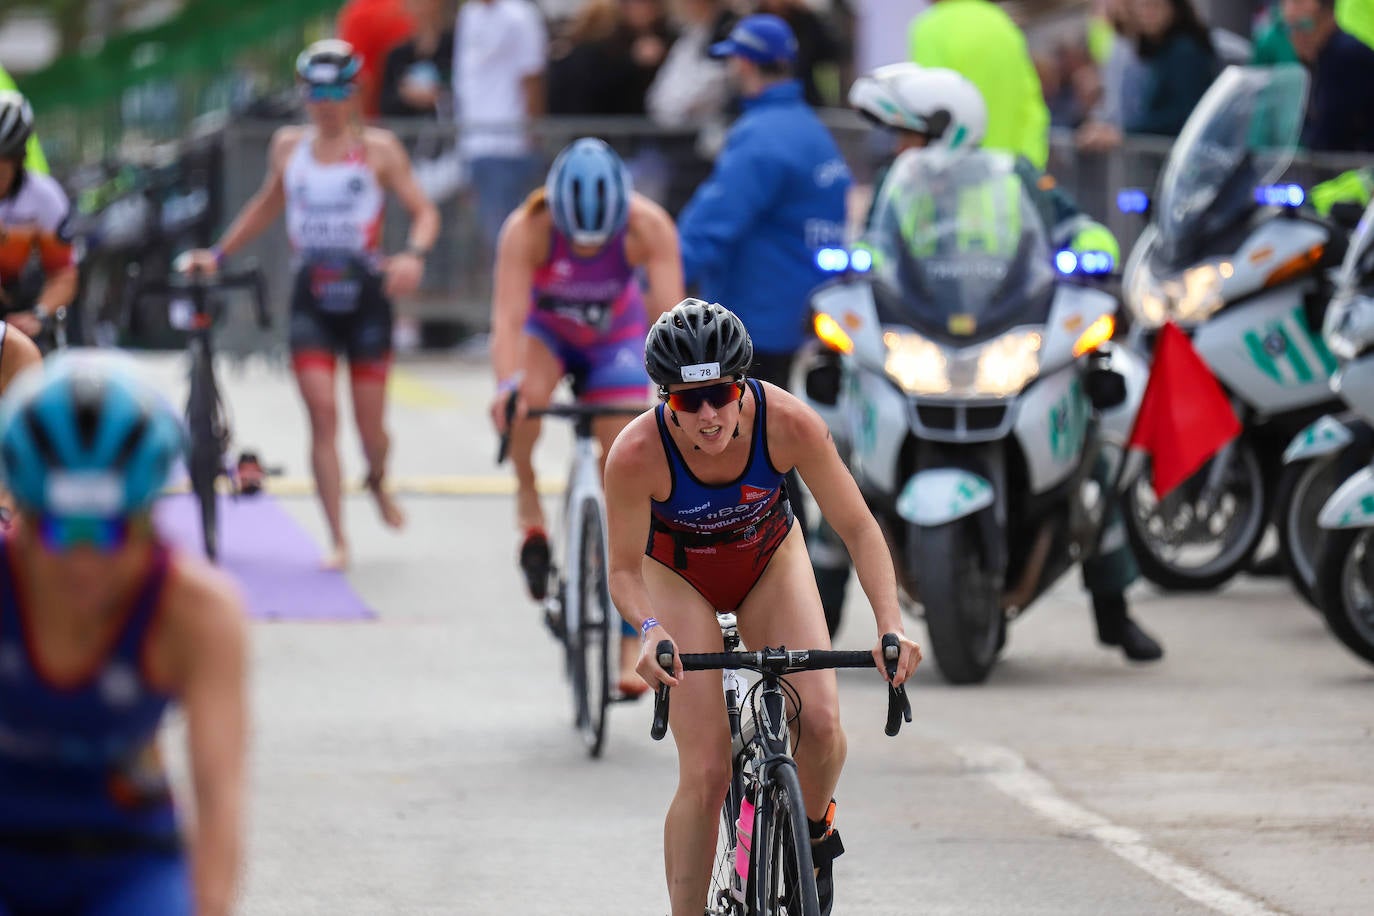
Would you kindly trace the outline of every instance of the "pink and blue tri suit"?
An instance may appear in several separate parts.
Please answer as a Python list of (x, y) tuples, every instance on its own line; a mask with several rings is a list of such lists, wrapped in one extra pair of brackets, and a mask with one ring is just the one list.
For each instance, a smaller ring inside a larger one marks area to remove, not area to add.
[(125, 610), (109, 648), (91, 670), (72, 682), (54, 682), (35, 655), (31, 616), (22, 607), (11, 547), (0, 539), (0, 916), (56, 913), (89, 916), (190, 916), (193, 909), (190, 877), (179, 836), (172, 799), (156, 745), (156, 732), (170, 697), (149, 682), (146, 666), (147, 637), (157, 619), (169, 565), (168, 551), (158, 546), (144, 581)]
[(597, 254), (589, 258), (579, 257), (557, 229), (551, 230), (550, 257), (534, 273), (531, 309), (523, 330), (544, 343), (574, 378), (574, 390), (581, 401), (589, 403), (643, 402), (648, 396), (649, 380), (643, 362), (643, 347), (648, 328), (646, 311), (636, 272), (625, 256), (625, 229), (613, 236)]

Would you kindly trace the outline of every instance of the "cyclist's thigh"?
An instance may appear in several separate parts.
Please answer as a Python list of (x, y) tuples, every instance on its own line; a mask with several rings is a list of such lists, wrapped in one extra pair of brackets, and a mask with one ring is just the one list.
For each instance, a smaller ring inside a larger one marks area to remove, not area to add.
[[(785, 646), (792, 648), (827, 649), (831, 646), (828, 628), (800, 525), (795, 524), (774, 554), (768, 566), (740, 607), (738, 614), (738, 627), (747, 646)], [(836, 679), (833, 671), (816, 671), (787, 676), (803, 695), (803, 709), (838, 708)]]
[(650, 381), (643, 360), (644, 334), (634, 336), (596, 344), (585, 352), (581, 361), (585, 367), (578, 398), (587, 404), (644, 404), (649, 396)]
[(109, 890), (85, 912), (82, 916), (191, 916), (193, 909), (190, 875), (185, 860), (179, 857), (149, 856), (131, 863), (127, 877), (112, 884)]
[[(672, 688), (669, 722), (678, 746), (680, 771), (685, 779), (696, 774), (729, 782), (729, 731), (725, 715), (721, 674), (715, 671), (684, 672), (678, 687)], [(720, 629), (712, 607), (688, 582), (657, 561), (646, 557), (643, 564), (644, 580), (649, 593), (654, 615), (672, 637), (680, 653), (721, 652), (723, 647)], [(655, 643), (660, 636), (657, 631), (650, 631), (648, 638)]]
[(558, 341), (539, 329), (531, 329), (527, 324), (523, 345), (523, 369), (525, 374), (521, 387), (522, 394), (530, 407), (539, 408), (547, 406), (554, 390), (570, 370), (564, 349)]
[(340, 319), (344, 326), (345, 350), (350, 362), (351, 371), (355, 378), (374, 379), (379, 370), (384, 382), (393, 347), (393, 309), (390, 302), (381, 291), (379, 279), (371, 276), (364, 285), (356, 310)]

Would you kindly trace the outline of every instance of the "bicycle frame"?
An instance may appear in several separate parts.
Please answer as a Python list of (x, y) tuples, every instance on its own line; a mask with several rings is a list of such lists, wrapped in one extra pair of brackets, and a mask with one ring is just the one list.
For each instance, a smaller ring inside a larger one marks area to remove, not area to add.
[(608, 556), (603, 490), (600, 465), (595, 450), (591, 416), (582, 415), (574, 419), (574, 450), (565, 494), (562, 531), (564, 566), (563, 622), (570, 646), (575, 644), (572, 639), (580, 633), (582, 616), (581, 597), (582, 575), (581, 564), (572, 559), (581, 555), (585, 511), (589, 499), (593, 499), (602, 516), (602, 556)]

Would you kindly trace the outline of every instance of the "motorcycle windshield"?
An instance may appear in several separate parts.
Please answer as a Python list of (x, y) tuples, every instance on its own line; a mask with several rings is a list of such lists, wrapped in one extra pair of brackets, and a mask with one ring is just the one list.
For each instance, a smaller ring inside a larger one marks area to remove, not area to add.
[(1200, 248), (1256, 209), (1255, 187), (1276, 181), (1291, 164), (1301, 134), (1309, 80), (1304, 67), (1293, 65), (1227, 68), (1210, 87), (1189, 118), (1172, 149), (1160, 179), (1155, 209), (1158, 234), (1156, 257), (1164, 269), (1177, 269), (1195, 260)]
[(874, 251), (874, 271), (893, 316), (932, 338), (962, 345), (988, 339), (1018, 325), (1046, 321), (1054, 284), (1052, 255), (1041, 219), (1009, 156), (988, 150), (951, 155), (945, 152), (913, 150), (897, 158), (879, 194), (870, 241)]

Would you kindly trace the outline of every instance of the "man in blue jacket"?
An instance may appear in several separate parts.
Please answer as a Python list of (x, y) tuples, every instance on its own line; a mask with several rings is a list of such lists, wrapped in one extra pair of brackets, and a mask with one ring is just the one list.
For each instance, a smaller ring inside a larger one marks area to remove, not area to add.
[(743, 112), (731, 129), (711, 175), (699, 188), (678, 219), (686, 281), (701, 298), (722, 303), (742, 318), (755, 344), (753, 376), (787, 388), (794, 355), (805, 338), (808, 294), (828, 277), (817, 265), (818, 250), (845, 245), (846, 195), (853, 178), (831, 135), (805, 102), (800, 82), (793, 77), (798, 45), (790, 27), (779, 17), (762, 13), (741, 19), (727, 39), (711, 46), (711, 56), (727, 59), (730, 78), (743, 100)]

